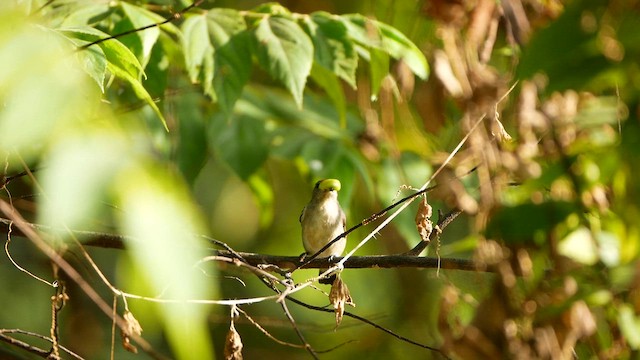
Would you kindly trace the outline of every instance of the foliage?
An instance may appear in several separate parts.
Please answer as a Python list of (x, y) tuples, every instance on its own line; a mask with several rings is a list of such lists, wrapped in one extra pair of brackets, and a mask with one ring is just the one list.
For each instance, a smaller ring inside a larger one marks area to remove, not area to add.
[[(301, 342), (277, 301), (227, 307), (199, 303), (207, 299), (241, 299), (273, 295), (252, 273), (223, 265), (212, 266), (210, 234), (238, 251), (298, 256), (302, 251), (297, 220), (315, 180), (329, 176), (343, 182), (340, 198), (351, 226), (426, 183), (438, 168), (437, 187), (426, 197), (435, 210), (462, 209), (466, 214), (447, 227), (428, 252), (433, 256), (472, 259), (486, 272), (348, 269), (341, 274), (357, 307), (352, 312), (455, 358), (631, 358), (640, 346), (638, 184), (638, 54), (638, 11), (625, 1), (524, 2), (466, 1), (460, 3), (399, 1), (298, 3), (126, 1), (11, 0), (0, 3), (0, 158), (2, 162), (2, 202), (15, 207), (1, 218), (20, 216), (42, 226), (49, 253), (12, 233), (18, 222), (6, 228), (8, 256), (0, 268), (7, 316), (0, 315), (0, 332), (16, 327), (49, 335), (51, 282), (66, 283), (70, 302), (58, 320), (60, 343), (88, 358), (104, 358), (110, 347), (111, 314), (100, 314), (88, 300), (105, 309), (56, 264), (52, 273), (45, 259), (59, 253), (97, 292), (107, 310), (115, 297), (115, 311), (129, 326), (139, 320), (148, 348), (133, 329), (122, 337), (152, 354), (152, 350), (178, 358), (212, 358), (223, 353), (226, 330), (247, 358), (304, 356), (304, 350), (281, 346), (253, 327), (253, 315), (274, 336), (292, 344)], [(442, 357), (345, 316), (335, 335), (331, 316), (286, 303), (306, 341), (318, 351), (341, 345), (329, 356), (349, 358), (368, 350), (372, 357)], [(418, 204), (412, 204), (357, 254), (404, 253), (421, 240), (413, 222)], [(90, 248), (92, 235), (71, 230), (118, 234), (125, 240), (126, 251)], [(327, 295), (306, 289), (293, 296), (309, 303), (327, 305)], [(349, 251), (372, 229), (360, 228), (349, 235)], [(292, 277), (300, 283), (316, 273), (298, 269)], [(459, 141), (467, 135), (463, 148), (440, 168)], [(17, 357), (19, 350), (3, 344), (0, 351)], [(35, 281), (17, 265), (43, 278)], [(116, 357), (127, 356), (116, 343)]]

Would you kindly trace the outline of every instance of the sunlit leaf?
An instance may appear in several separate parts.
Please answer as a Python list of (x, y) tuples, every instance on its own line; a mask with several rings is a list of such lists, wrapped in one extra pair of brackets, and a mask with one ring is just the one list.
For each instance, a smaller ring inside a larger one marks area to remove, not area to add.
[(202, 77), (204, 92), (213, 97), (212, 86), (214, 67), (213, 57), (214, 49), (210, 41), (207, 26), (206, 16), (203, 14), (192, 16), (187, 18), (182, 25), (182, 42), (184, 50), (186, 67), (191, 81), (195, 83)]
[[(126, 2), (120, 2), (123, 11), (133, 28), (137, 29), (165, 21), (165, 19), (159, 15), (137, 6), (132, 5)], [(139, 49), (140, 62), (145, 68), (150, 58), (152, 49), (158, 39), (160, 32), (160, 27), (154, 26), (141, 31), (137, 31), (131, 38), (136, 38), (135, 47)], [(126, 37), (120, 40), (126, 43)]]
[(313, 59), (313, 45), (307, 34), (301, 29), (297, 23), (285, 17), (279, 16), (270, 16), (261, 19), (254, 32), (254, 48), (259, 64), (275, 79), (281, 82), (293, 96), (298, 106), (302, 106), (303, 93), (307, 78), (310, 72)]
[(102, 131), (81, 136), (67, 137), (66, 141), (57, 144), (51, 151), (48, 162), (48, 166), (44, 171), (42, 177), (42, 185), (47, 196), (41, 199), (40, 221), (51, 226), (62, 234), (66, 235), (65, 227), (72, 229), (90, 229), (95, 226), (92, 222), (99, 208), (102, 207), (110, 184), (121, 167), (126, 165), (126, 155), (128, 148), (122, 136), (103, 128)]
[(640, 349), (640, 320), (637, 316), (635, 311), (630, 305), (626, 304), (622, 304), (618, 309), (618, 320), (620, 327), (625, 339), (632, 349)]
[(334, 18), (330, 14), (323, 12), (317, 12), (304, 19), (305, 28), (313, 42), (315, 62), (334, 73), (348, 83), (351, 87), (355, 89), (356, 85), (355, 75), (358, 63), (358, 56), (353, 43), (348, 37), (346, 26), (340, 21)]
[(369, 47), (378, 49), (388, 53), (392, 57), (397, 60), (403, 60), (415, 75), (423, 79), (427, 79), (429, 72), (429, 67), (425, 57), (421, 50), (403, 34), (395, 28), (381, 22), (371, 19), (359, 14), (350, 14), (341, 16), (346, 27), (347, 27), (349, 36), (359, 43)]
[[(0, 19), (4, 26), (0, 28), (0, 97), (2, 101), (0, 112), (0, 148), (6, 151), (19, 151), (22, 157), (30, 161), (32, 155), (55, 139), (67, 125), (83, 122), (99, 97), (98, 87), (92, 87), (88, 77), (83, 71), (83, 66), (90, 66), (80, 62), (78, 57), (72, 56), (74, 47), (58, 33), (40, 27), (20, 25), (12, 21), (9, 14), (2, 13)], [(93, 74), (99, 76), (98, 71)]]

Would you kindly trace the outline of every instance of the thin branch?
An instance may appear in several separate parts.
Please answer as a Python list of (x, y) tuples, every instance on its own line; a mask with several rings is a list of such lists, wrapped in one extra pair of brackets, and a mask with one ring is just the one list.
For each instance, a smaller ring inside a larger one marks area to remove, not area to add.
[[(402, 267), (425, 268), (437, 268), (437, 259), (395, 254), (397, 255), (353, 256), (343, 263), (345, 268), (393, 268)], [(214, 256), (219, 256), (238, 259), (265, 271), (284, 273), (286, 268), (292, 271), (299, 267), (299, 256), (283, 256), (241, 252), (237, 252), (227, 246), (222, 246), (231, 250), (212, 250)], [(83, 245), (104, 248), (125, 249), (125, 241), (136, 241), (133, 239), (120, 235), (86, 231), (71, 230), (72, 234), (82, 237), (86, 237), (89, 239), (82, 242)], [(442, 268), (455, 270), (472, 271), (483, 271), (471, 260), (450, 258), (442, 258)], [(341, 257), (334, 257), (331, 262), (328, 258), (316, 258), (305, 262), (304, 268), (325, 268), (333, 266), (344, 258)], [(23, 226), (45, 232), (52, 231), (52, 227), (25, 222)], [(0, 217), (0, 232), (8, 231), (11, 220)], [(19, 228), (13, 227), (13, 236), (26, 236), (25, 232)], [(443, 223), (439, 224), (442, 228), (447, 226)], [(216, 241), (216, 245), (222, 242)]]
[[(394, 332), (363, 317), (353, 313), (345, 311), (343, 315), (362, 322), (374, 327), (394, 337), (399, 340), (422, 348), (427, 350), (434, 351), (442, 355), (446, 359), (450, 359), (441, 349), (426, 345), (405, 337)], [(318, 311), (330, 313), (334, 313), (334, 309), (316, 306), (309, 304), (288, 295), (287, 299), (298, 305), (302, 306), (308, 309)]]
[(413, 249), (403, 254), (409, 256), (417, 256), (433, 241), (439, 236), (446, 227), (462, 213), (462, 210), (454, 209), (446, 215), (439, 219), (437, 224), (429, 236), (428, 241), (422, 241), (416, 245)]
[[(342, 259), (337, 265), (337, 269), (342, 268), (347, 259), (353, 256), (356, 251), (365, 244), (376, 234), (389, 223), (409, 205), (415, 197), (414, 197), (404, 203), (390, 215), (379, 225), (372, 231), (349, 252)], [(431, 182), (451, 160), (465, 143), (476, 128), (484, 119), (486, 115), (482, 114), (474, 124), (466, 135), (462, 138), (458, 144), (445, 160), (442, 165), (438, 168), (422, 186), (419, 191), (424, 191), (428, 189)]]
[[(23, 349), (39, 356), (46, 358), (50, 355), (50, 350), (44, 350), (6, 335), (4, 334), (18, 334), (31, 336), (40, 339), (53, 343), (51, 338), (40, 334), (24, 330), (18, 329), (0, 329), (0, 340)], [(67, 348), (61, 345), (58, 345), (59, 349), (63, 351), (69, 355), (73, 358), (79, 360), (83, 360), (83, 358)]]
[[(25, 236), (44, 254), (48, 257), (76, 283), (81, 289), (107, 316), (111, 317), (112, 313), (111, 307), (105, 302), (91, 285), (59, 254), (30, 226), (6, 201), (0, 199), (0, 212), (4, 213)], [(143, 350), (153, 357), (159, 359), (164, 357), (156, 352), (148, 342), (139, 336), (132, 334), (132, 338), (143, 348)], [(115, 320), (121, 329), (126, 329), (127, 325), (119, 315)]]
[(246, 319), (261, 332), (266, 336), (275, 342), (281, 345), (297, 348), (305, 348), (305, 345), (297, 344), (290, 343), (279, 339), (274, 336), (270, 333), (243, 310), (239, 307), (235, 307), (237, 311), (243, 314)]
[(300, 329), (298, 327), (286, 304), (286, 301), (280, 301), (280, 304), (285, 314), (289, 320), (296, 333), (303, 344), (308, 353), (315, 359), (319, 359), (317, 354), (310, 344), (306, 340)]
[[(437, 268), (438, 259), (434, 258), (412, 256), (397, 254), (399, 255), (392, 255), (355, 256), (348, 259), (344, 264), (344, 268), (358, 269), (367, 268)], [(274, 265), (281, 268), (289, 269), (293, 269), (299, 258), (295, 256), (281, 256), (250, 253), (244, 253), (240, 252), (249, 265), (257, 266), (264, 264)], [(476, 263), (471, 260), (466, 259), (444, 258), (441, 261), (442, 268), (454, 270), (473, 271), (485, 271), (478, 267)], [(336, 257), (332, 258), (323, 258), (315, 259), (307, 264), (304, 268), (313, 269), (325, 269), (334, 265), (344, 259), (343, 257)], [(230, 255), (224, 251), (216, 251), (220, 256)], [(270, 270), (270, 267), (265, 267), (266, 272)]]
[(107, 37), (108, 38), (99, 39), (87, 44), (78, 47), (78, 50), (83, 50), (88, 48), (91, 46), (110, 40), (115, 39), (138, 32), (146, 30), (151, 28), (158, 27), (181, 18), (183, 14), (200, 5), (205, 1), (203, 0), (195, 0), (192, 4), (173, 14), (168, 18), (163, 21), (156, 23), (151, 24), (138, 28), (133, 29)]

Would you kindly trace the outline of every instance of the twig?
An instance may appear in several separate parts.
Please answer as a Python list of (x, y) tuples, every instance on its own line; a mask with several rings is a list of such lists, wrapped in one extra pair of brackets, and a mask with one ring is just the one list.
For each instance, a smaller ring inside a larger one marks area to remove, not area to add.
[(303, 343), (304, 347), (315, 360), (319, 359), (317, 354), (310, 344), (305, 340), (304, 336), (298, 327), (286, 304), (286, 301), (280, 301), (280, 304), (284, 312), (302, 343)]
[[(357, 320), (372, 326), (402, 341), (422, 348), (427, 350), (434, 351), (442, 355), (446, 359), (450, 359), (441, 349), (426, 345), (410, 339), (396, 333), (382, 326), (377, 324), (372, 321), (360, 316), (347, 311), (345, 311), (343, 315)], [(296, 304), (312, 310), (326, 312), (330, 313), (334, 313), (333, 309), (311, 305), (290, 296), (286, 298)]]
[(417, 256), (428, 246), (430, 242), (436, 239), (446, 227), (462, 213), (462, 210), (454, 209), (446, 215), (439, 219), (437, 226), (433, 230), (429, 236), (429, 241), (422, 241), (416, 245), (413, 249), (403, 254), (409, 256)]
[(236, 307), (236, 310), (244, 315), (245, 318), (261, 332), (266, 336), (275, 342), (282, 345), (297, 348), (305, 348), (305, 346), (300, 344), (295, 344), (283, 341), (277, 338), (271, 334), (243, 310), (239, 307)]
[[(48, 257), (68, 275), (70, 279), (76, 283), (82, 290), (107, 316), (111, 317), (112, 311), (110, 307), (81, 275), (44, 240), (40, 236), (15, 210), (5, 201), (0, 199), (0, 211), (12, 220), (17, 228), (30, 240), (44, 254)], [(164, 358), (162, 355), (158, 354), (148, 342), (139, 336), (132, 334), (132, 338), (143, 348), (143, 350), (153, 357), (159, 359)], [(126, 329), (126, 324), (122, 318), (118, 316), (115, 320), (121, 329)]]
[(195, 0), (192, 4), (173, 14), (168, 18), (163, 21), (156, 23), (151, 24), (138, 28), (133, 29), (107, 37), (108, 38), (99, 39), (84, 45), (78, 47), (77, 50), (83, 50), (88, 48), (91, 46), (110, 40), (115, 39), (138, 32), (146, 30), (154, 27), (158, 27), (173, 21), (181, 18), (183, 14), (194, 8), (198, 6), (204, 2), (204, 0)]
[[(45, 358), (50, 355), (50, 350), (44, 350), (6, 335), (4, 334), (17, 334), (26, 335), (42, 339), (49, 342), (53, 342), (51, 338), (43, 335), (28, 331), (19, 329), (0, 329), (0, 340), (23, 349), (31, 353)], [(79, 360), (83, 360), (83, 358), (67, 348), (61, 345), (58, 345), (60, 350), (62, 350), (73, 358)]]

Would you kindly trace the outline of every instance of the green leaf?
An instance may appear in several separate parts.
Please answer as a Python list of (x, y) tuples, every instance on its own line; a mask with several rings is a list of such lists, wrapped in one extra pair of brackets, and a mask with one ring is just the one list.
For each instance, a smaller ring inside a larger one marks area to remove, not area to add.
[(60, 26), (62, 28), (66, 28), (90, 25), (99, 20), (110, 15), (113, 9), (108, 3), (98, 3), (81, 7), (69, 14), (64, 20)]
[[(132, 5), (126, 2), (119, 2), (126, 17), (131, 24), (132, 29), (138, 29), (153, 24), (159, 23), (165, 20), (164, 18), (154, 13), (140, 7)], [(143, 67), (146, 67), (150, 57), (152, 49), (158, 39), (160, 32), (160, 28), (156, 26), (141, 31), (137, 31), (133, 36), (121, 39), (124, 43), (126, 38), (136, 39), (135, 44), (135, 48), (139, 49), (139, 54), (140, 61)]]
[(314, 46), (314, 54), (315, 62), (334, 73), (345, 81), (354, 89), (356, 88), (356, 71), (358, 63), (358, 56), (353, 43), (349, 38), (347, 33), (347, 29), (343, 22), (337, 20), (327, 13), (323, 12), (317, 12), (308, 17), (304, 18), (305, 29), (311, 38)]
[(378, 94), (382, 85), (382, 83), (385, 78), (389, 73), (390, 59), (387, 53), (383, 51), (373, 47), (370, 51), (370, 60), (371, 90), (371, 95), (375, 98)]
[[(111, 39), (92, 46), (99, 46), (103, 51), (107, 61), (107, 70), (117, 77), (122, 79), (130, 84), (135, 94), (141, 99), (145, 100), (157, 115), (165, 129), (168, 130), (165, 118), (151, 96), (144, 87), (140, 81), (143, 70), (141, 65), (134, 54), (125, 46), (116, 39)], [(85, 41), (90, 42), (110, 36), (87, 26), (86, 28), (61, 29), (61, 32)], [(86, 51), (92, 47), (80, 50), (81, 51)]]
[(252, 12), (274, 15), (290, 15), (291, 13), (287, 8), (276, 2), (270, 2), (268, 3), (261, 4), (254, 8)]
[(311, 72), (311, 76), (314, 81), (323, 88), (334, 104), (339, 115), (341, 127), (346, 128), (346, 98), (342, 87), (337, 77), (334, 73), (327, 69), (314, 63)]
[(487, 237), (500, 239), (506, 242), (519, 243), (530, 243), (540, 237), (546, 239), (546, 235), (561, 222), (565, 221), (568, 216), (578, 210), (575, 204), (567, 202), (555, 201), (550, 201), (541, 204), (527, 203), (514, 206), (504, 207), (497, 212), (487, 227)]
[(236, 174), (244, 180), (247, 180), (255, 171), (259, 169), (266, 160), (269, 153), (269, 141), (270, 137), (266, 130), (264, 122), (253, 117), (244, 115), (234, 116), (229, 119), (225, 116), (221, 114), (212, 121), (212, 126), (209, 133), (218, 155), (233, 169)]
[(244, 87), (248, 81), (252, 70), (251, 48), (251, 34), (247, 31), (244, 19), (237, 11), (229, 9), (214, 9), (208, 13), (207, 20), (210, 37), (216, 49), (215, 58), (215, 75), (213, 79), (213, 86), (217, 95), (217, 100), (220, 107), (225, 113), (230, 114)]
[[(102, 49), (108, 62), (109, 63), (119, 68), (133, 77), (137, 79), (141, 77), (143, 73), (143, 69), (140, 63), (136, 57), (126, 46), (116, 39), (112, 39), (95, 45)], [(90, 42), (109, 37), (110, 35), (96, 29), (89, 27), (83, 27), (79, 28), (69, 28), (59, 30), (64, 34), (71, 37)]]
[(186, 67), (191, 81), (195, 83), (202, 79), (203, 86), (205, 94), (215, 97), (213, 92), (212, 85), (214, 70), (214, 64), (213, 60), (214, 50), (209, 38), (206, 15), (189, 16), (182, 25), (182, 43), (184, 51)]
[[(525, 47), (517, 69), (517, 78), (529, 78), (540, 71), (547, 74), (549, 82), (545, 89), (548, 93), (569, 88), (576, 89), (581, 88), (603, 71), (611, 66), (609, 62), (605, 57), (600, 49), (598, 31), (590, 31), (582, 23), (587, 13), (593, 15), (600, 12), (596, 9), (603, 4), (599, 2), (577, 2), (570, 5), (556, 21), (552, 22), (549, 26), (535, 33), (530, 42)], [(593, 8), (587, 10), (587, 6)]]
[[(80, 51), (76, 53), (83, 69), (97, 84), (103, 93), (105, 90), (104, 85), (107, 69), (107, 60), (104, 52), (99, 46), (92, 46), (84, 51)], [(67, 38), (77, 47), (89, 43), (86, 41), (76, 39)], [(66, 37), (62, 32), (61, 35)]]
[(395, 59), (404, 61), (414, 74), (423, 79), (427, 79), (429, 72), (429, 67), (425, 57), (421, 50), (403, 34), (396, 29), (388, 25), (378, 21), (370, 19), (360, 14), (348, 14), (340, 17), (347, 28), (349, 36), (355, 41), (368, 47), (377, 49), (385, 52)]
[(298, 106), (302, 107), (303, 93), (306, 81), (310, 72), (313, 59), (313, 45), (307, 34), (293, 21), (287, 18), (279, 16), (270, 16), (261, 20), (254, 31), (254, 43), (255, 51), (258, 61), (273, 78), (279, 80), (289, 91), (293, 96)]

